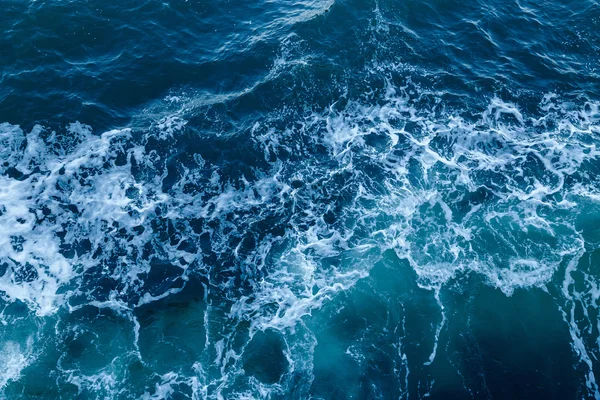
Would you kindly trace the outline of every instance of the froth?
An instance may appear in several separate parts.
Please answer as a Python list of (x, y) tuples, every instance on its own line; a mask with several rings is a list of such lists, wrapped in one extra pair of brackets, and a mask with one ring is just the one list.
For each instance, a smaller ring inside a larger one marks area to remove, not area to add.
[[(140, 326), (134, 315), (137, 308), (182, 292), (193, 278), (202, 282), (205, 311), (206, 358), (195, 363), (193, 376), (179, 371), (163, 374), (143, 398), (166, 398), (182, 384), (202, 396), (241, 398), (255, 394), (281, 393), (281, 385), (291, 384), (291, 372), (272, 385), (244, 375), (242, 360), (246, 344), (259, 332), (274, 331), (283, 337), (288, 369), (310, 381), (315, 338), (305, 323), (315, 311), (366, 277), (385, 251), (393, 251), (411, 266), (421, 287), (431, 290), (440, 307), (441, 320), (435, 331), (434, 346), (424, 366), (434, 363), (447, 318), (439, 293), (447, 283), (463, 275), (477, 274), (509, 296), (519, 288), (546, 287), (559, 269), (585, 249), (585, 240), (574, 224), (584, 201), (598, 201), (595, 177), (584, 171), (598, 159), (599, 107), (591, 100), (578, 107), (551, 94), (543, 98), (535, 115), (495, 96), (477, 113), (441, 108), (439, 95), (414, 86), (399, 88), (388, 81), (382, 90), (323, 110), (304, 112), (301, 120), (281, 130), (273, 119), (254, 123), (231, 151), (243, 159), (248, 151), (264, 159), (255, 168), (220, 160), (208, 148), (184, 155), (169, 142), (185, 147), (188, 105), (152, 122), (150, 130), (114, 130), (96, 136), (88, 126), (75, 122), (63, 132), (51, 132), (38, 125), (27, 133), (17, 126), (0, 124), (2, 172), (0, 179), (0, 249), (4, 272), (0, 279), (0, 292), (5, 302), (22, 302), (40, 316), (49, 316), (62, 309), (70, 313), (87, 306), (114, 309), (120, 317), (131, 320), (137, 334), (130, 354), (143, 359), (138, 345)], [(64, 370), (81, 392), (103, 386), (116, 393), (124, 383), (110, 367), (93, 376)], [(28, 356), (10, 345), (4, 353), (12, 370), (2, 384), (17, 377)], [(566, 284), (566, 303), (574, 301), (572, 285)], [(233, 381), (243, 389), (231, 394)], [(219, 146), (228, 138), (216, 137)], [(574, 341), (581, 334), (573, 329)]]

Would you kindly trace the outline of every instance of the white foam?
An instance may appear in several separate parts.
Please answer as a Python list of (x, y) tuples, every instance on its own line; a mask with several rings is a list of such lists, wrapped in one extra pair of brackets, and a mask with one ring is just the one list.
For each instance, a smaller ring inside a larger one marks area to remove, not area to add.
[(33, 344), (33, 336), (28, 338), (25, 348), (13, 341), (5, 341), (0, 349), (0, 365), (2, 365), (2, 372), (0, 372), (0, 393), (9, 382), (18, 380), (21, 375), (21, 371), (30, 364)]
[[(195, 387), (194, 393), (224, 393), (242, 373), (241, 352), (235, 328), (247, 327), (248, 335), (275, 328), (288, 342), (287, 356), (291, 370), (312, 380), (312, 355), (317, 341), (304, 323), (316, 310), (369, 275), (371, 267), (390, 249), (414, 269), (420, 287), (430, 289), (440, 305), (441, 319), (432, 336), (434, 344), (425, 366), (432, 364), (442, 343), (447, 316), (439, 295), (445, 284), (463, 274), (476, 274), (509, 296), (517, 289), (545, 288), (568, 258), (578, 255), (584, 245), (573, 220), (583, 201), (597, 202), (600, 198), (597, 182), (574, 176), (599, 157), (596, 138), (600, 130), (599, 105), (591, 101), (575, 109), (552, 94), (543, 98), (538, 116), (532, 117), (518, 105), (493, 97), (475, 118), (418, 103), (427, 96), (439, 100), (438, 95), (416, 88), (397, 88), (389, 82), (380, 96), (372, 94), (305, 115), (305, 119), (282, 131), (263, 120), (248, 132), (267, 161), (274, 155), (301, 153), (299, 157), (231, 177), (226, 165), (215, 165), (197, 153), (188, 164), (178, 166), (175, 181), (165, 193), (162, 184), (174, 174), (166, 167), (170, 153), (146, 147), (148, 137), (130, 130), (113, 130), (96, 137), (88, 126), (75, 122), (59, 135), (38, 126), (27, 133), (15, 125), (0, 124), (0, 159), (4, 164), (0, 178), (0, 252), (9, 269), (0, 279), (0, 293), (4, 301), (22, 301), (41, 317), (51, 315), (62, 307), (71, 312), (86, 305), (116, 310), (121, 317), (133, 319), (133, 309), (180, 292), (182, 287), (145, 288), (144, 275), (153, 269), (150, 260), (141, 255), (149, 245), (156, 260), (172, 265), (184, 283), (193, 272), (204, 278), (206, 358), (195, 367), (197, 381), (176, 371), (162, 376), (145, 398), (167, 398), (180, 383)], [(165, 115), (152, 113), (151, 135), (165, 142), (177, 139), (186, 126), (188, 111), (198, 106), (190, 99), (171, 99), (175, 108)], [(589, 389), (595, 391), (590, 353), (570, 312), (576, 301), (597, 295), (597, 286), (578, 296), (569, 282), (565, 290), (565, 320), (570, 326), (574, 346), (590, 370)], [(115, 393), (123, 383), (108, 369), (91, 378), (72, 375), (71, 381), (83, 388), (106, 387)], [(88, 270), (117, 282), (109, 293), (95, 298), (85, 281)], [(231, 396), (241, 398), (252, 393), (278, 393), (279, 387), (244, 378), (244, 388)], [(186, 239), (198, 245), (202, 234), (209, 236), (212, 264), (204, 263), (204, 249), (185, 251), (178, 248)], [(256, 232), (255, 224), (281, 224), (280, 233)], [(303, 153), (310, 146), (327, 149), (328, 156)], [(87, 238), (91, 249), (65, 252)], [(19, 366), (26, 360), (11, 347), (13, 364)], [(202, 220), (202, 233), (191, 228), (190, 220)], [(409, 370), (406, 354), (399, 355), (406, 365), (404, 380), (407, 388)], [(214, 296), (224, 299), (225, 305), (211, 305)], [(140, 327), (134, 319), (136, 352)], [(31, 277), (18, 275), (30, 267)], [(230, 312), (220, 317), (218, 306)]]

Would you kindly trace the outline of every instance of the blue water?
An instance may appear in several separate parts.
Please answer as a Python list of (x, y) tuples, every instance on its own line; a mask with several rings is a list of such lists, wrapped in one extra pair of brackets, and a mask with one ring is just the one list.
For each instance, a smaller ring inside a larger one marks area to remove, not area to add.
[(0, 399), (600, 399), (600, 26), (600, 3), (596, 0), (497, 1), (415, 0), (198, 1), (0, 0), (0, 381)]

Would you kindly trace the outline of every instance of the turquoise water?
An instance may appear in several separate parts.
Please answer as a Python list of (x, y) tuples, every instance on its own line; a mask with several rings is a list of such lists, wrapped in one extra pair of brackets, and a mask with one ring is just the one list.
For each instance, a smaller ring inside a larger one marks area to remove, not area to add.
[(596, 1), (441, 1), (437, 0), (211, 1), (0, 0), (0, 235), (0, 399), (600, 399), (596, 374), (600, 372), (600, 4)]

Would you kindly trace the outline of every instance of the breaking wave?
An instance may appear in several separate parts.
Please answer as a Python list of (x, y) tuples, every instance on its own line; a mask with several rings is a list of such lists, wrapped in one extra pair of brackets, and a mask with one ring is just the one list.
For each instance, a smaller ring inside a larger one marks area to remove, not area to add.
[[(230, 398), (275, 397), (290, 393), (305, 398), (314, 379), (315, 315), (370, 276), (375, 265), (393, 258), (411, 267), (417, 284), (436, 304), (439, 317), (426, 342), (431, 344), (420, 360), (403, 354), (402, 339), (411, 328), (402, 325), (396, 358), (396, 397), (408, 398), (410, 369), (433, 364), (449, 319), (443, 291), (460, 280), (477, 278), (511, 296), (517, 289), (540, 288), (556, 298), (584, 372), (587, 390), (595, 397), (599, 334), (586, 310), (596, 313), (599, 283), (588, 267), (600, 240), (592, 223), (598, 215), (600, 106), (596, 101), (548, 93), (532, 107), (494, 97), (482, 100), (480, 109), (462, 109), (447, 102), (444, 96), (407, 81), (402, 85), (385, 78), (379, 88), (355, 97), (345, 94), (326, 108), (283, 109), (250, 122), (231, 133), (219, 129), (198, 131), (188, 127), (188, 120), (212, 106), (185, 95), (171, 95), (158, 106), (171, 111), (166, 115), (149, 114), (147, 125), (99, 133), (77, 121), (58, 131), (38, 125), (28, 129), (6, 123), (0, 125), (0, 290), (3, 325), (24, 324), (55, 332), (58, 341), (34, 335), (11, 338), (0, 346), (0, 361), (9, 368), (0, 376), (0, 388), (18, 378), (24, 367), (50, 360), (53, 380), (91, 398), (113, 397), (166, 398), (178, 391), (192, 398)], [(257, 353), (267, 358), (273, 367), (269, 372), (256, 366)], [(63, 345), (64, 354), (53, 359), (46, 348)], [(177, 338), (183, 331), (194, 336), (195, 343), (181, 343)], [(421, 382), (417, 392), (424, 396), (434, 382)], [(162, 369), (164, 358), (175, 359), (176, 369)], [(30, 311), (24, 319), (11, 311), (24, 306)], [(137, 392), (132, 382), (143, 381), (146, 392)], [(93, 349), (81, 349), (81, 340), (90, 340)], [(346, 351), (360, 363), (360, 352)]]

